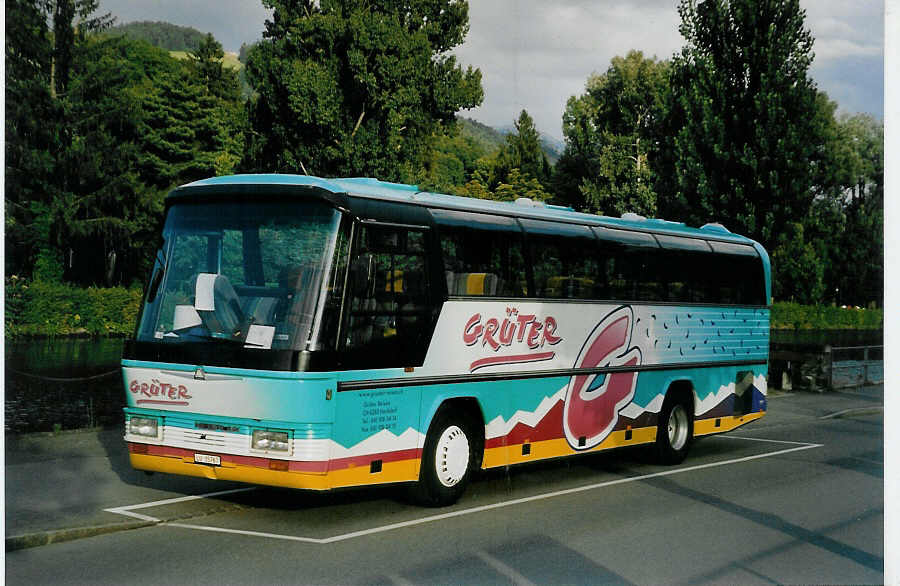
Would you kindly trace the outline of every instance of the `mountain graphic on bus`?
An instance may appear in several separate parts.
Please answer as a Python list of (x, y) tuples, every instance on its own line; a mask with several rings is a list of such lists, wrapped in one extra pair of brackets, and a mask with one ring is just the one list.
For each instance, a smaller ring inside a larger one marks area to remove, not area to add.
[[(579, 374), (571, 378), (566, 391), (563, 419), (563, 427), (567, 441), (574, 449), (581, 450), (589, 449), (599, 444), (615, 429), (620, 410), (630, 403), (634, 396), (638, 375), (635, 371), (593, 374)], [(575, 368), (584, 369), (619, 367), (636, 367), (641, 364), (642, 354), (639, 348), (631, 345), (634, 314), (631, 306), (623, 306), (614, 310), (601, 320), (588, 337), (575, 363)]]

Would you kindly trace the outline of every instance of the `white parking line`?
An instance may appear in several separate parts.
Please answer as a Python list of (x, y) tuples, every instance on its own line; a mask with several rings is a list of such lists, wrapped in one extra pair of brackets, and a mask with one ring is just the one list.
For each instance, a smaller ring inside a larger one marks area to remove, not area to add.
[(496, 571), (510, 579), (512, 583), (521, 586), (536, 586), (532, 581), (528, 580), (525, 576), (495, 557), (485, 552), (476, 552), (474, 554)]
[(807, 442), (802, 442), (770, 439), (764, 438), (754, 438), (736, 435), (721, 435), (717, 438), (730, 439), (734, 439), (781, 444), (803, 446), (821, 446), (818, 444), (810, 444)]
[(161, 519), (133, 512), (134, 510), (179, 503), (225, 495), (255, 490), (259, 487), (247, 487), (197, 495), (191, 495), (133, 505), (104, 509), (104, 511), (131, 517), (146, 521), (155, 522), (161, 522)]
[(655, 478), (679, 474), (757, 460), (815, 448), (823, 447), (823, 444), (806, 443), (735, 436), (720, 436), (746, 440), (794, 445), (795, 447), (749, 456), (722, 461), (666, 470), (658, 472), (608, 481), (484, 505), (361, 530), (324, 538), (318, 538), (224, 528), (186, 523), (166, 523), (156, 518), (132, 512), (133, 510), (252, 490), (257, 487), (252, 487), (184, 497), (108, 509), (106, 511), (160, 523), (166, 526), (220, 533), (224, 533), (316, 544), (329, 544), (439, 521), (578, 493)]

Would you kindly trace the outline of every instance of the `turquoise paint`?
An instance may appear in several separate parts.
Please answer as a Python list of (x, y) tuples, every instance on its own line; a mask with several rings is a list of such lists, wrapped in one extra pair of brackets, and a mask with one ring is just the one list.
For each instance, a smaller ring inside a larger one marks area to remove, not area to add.
[(766, 360), (768, 356), (769, 338), (769, 310), (760, 308), (740, 308), (722, 309), (711, 307), (681, 307), (659, 306), (642, 310), (641, 319), (634, 324), (631, 344), (641, 348), (643, 357), (642, 364), (674, 364), (686, 362), (708, 362), (742, 360)]
[[(336, 379), (336, 373), (316, 372), (299, 372), (249, 369), (214, 366), (183, 364), (133, 360), (122, 359), (121, 366), (125, 367), (144, 368), (185, 372), (192, 372), (201, 367), (206, 374), (217, 374), (258, 379), (284, 379), (309, 381), (324, 380), (332, 381)], [(386, 372), (384, 371), (370, 371), (374, 372)]]
[[(338, 393), (336, 406), (337, 412), (334, 422), (334, 441), (343, 446), (349, 448), (385, 430), (397, 436), (401, 435), (411, 427), (418, 432), (417, 423), (419, 419), (420, 397), (420, 389), (415, 387), (394, 388), (356, 391)], [(398, 449), (407, 449), (414, 446), (404, 446)]]
[(772, 304), (772, 291), (771, 287), (772, 275), (770, 258), (767, 252), (762, 245), (752, 240), (753, 245), (760, 257), (763, 265), (766, 290), (766, 297), (768, 304)]
[(220, 176), (196, 181), (182, 186), (181, 188), (187, 188), (201, 186), (247, 185), (291, 185), (321, 188), (336, 193), (344, 191), (331, 181), (317, 177), (285, 174), (241, 174), (243, 175)]
[[(329, 389), (333, 399), (337, 385), (334, 376), (326, 373), (312, 373), (269, 371), (259, 371), (221, 367), (202, 367), (208, 378), (217, 375), (230, 377), (224, 381), (181, 379), (166, 379), (165, 371), (194, 372), (195, 366), (125, 360), (122, 366), (132, 369), (132, 379), (144, 382), (159, 380), (171, 384), (175, 383), (185, 385), (191, 395), (191, 404), (186, 408), (192, 412), (210, 413), (216, 417), (240, 417), (264, 420), (294, 421), (308, 423), (331, 423), (335, 416), (335, 401), (327, 399)], [(147, 397), (139, 392), (132, 392), (127, 380), (125, 386), (127, 406), (144, 409), (136, 402)], [(179, 409), (171, 414), (185, 412)]]
[(302, 175), (278, 174), (249, 174), (209, 178), (182, 186), (179, 190), (188, 190), (193, 187), (239, 185), (286, 185), (322, 189), (335, 194), (343, 193), (422, 205), (445, 207), (476, 212), (491, 213), (583, 222), (587, 224), (645, 230), (659, 233), (707, 238), (713, 236), (717, 239), (747, 244), (755, 244), (752, 240), (730, 232), (707, 228), (703, 229), (689, 227), (682, 223), (656, 219), (633, 220), (580, 213), (558, 208), (558, 206), (524, 206), (511, 202), (498, 202), (419, 191), (417, 186), (384, 182), (369, 178), (325, 179)]

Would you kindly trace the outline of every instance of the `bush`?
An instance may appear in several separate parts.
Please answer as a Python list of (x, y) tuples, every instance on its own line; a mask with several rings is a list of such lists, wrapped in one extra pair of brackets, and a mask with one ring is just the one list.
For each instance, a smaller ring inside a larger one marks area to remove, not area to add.
[(142, 291), (138, 288), (83, 288), (61, 283), (38, 281), (30, 283), (14, 275), (6, 278), (6, 313), (5, 317), (6, 337), (25, 335), (50, 336), (76, 334), (105, 335), (117, 335), (133, 333), (142, 299)]
[(883, 329), (883, 310), (873, 309), (846, 308), (818, 305), (803, 305), (795, 303), (779, 302), (773, 305), (771, 315), (771, 328), (776, 329), (812, 329), (823, 330), (846, 329)]

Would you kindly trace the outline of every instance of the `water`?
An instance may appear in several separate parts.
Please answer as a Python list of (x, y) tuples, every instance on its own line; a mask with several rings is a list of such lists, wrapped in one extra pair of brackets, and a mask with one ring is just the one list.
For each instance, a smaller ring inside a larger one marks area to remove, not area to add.
[(15, 433), (47, 431), (118, 425), (123, 421), (124, 394), (119, 367), (124, 340), (120, 338), (53, 338), (6, 341), (5, 354), (5, 431)]
[(883, 330), (800, 330), (787, 329), (783, 330), (770, 330), (770, 342), (772, 347), (785, 346), (814, 346), (823, 348), (827, 345), (834, 347), (845, 347), (883, 345)]

